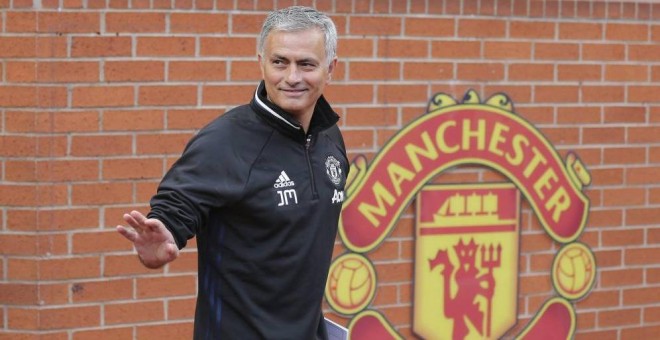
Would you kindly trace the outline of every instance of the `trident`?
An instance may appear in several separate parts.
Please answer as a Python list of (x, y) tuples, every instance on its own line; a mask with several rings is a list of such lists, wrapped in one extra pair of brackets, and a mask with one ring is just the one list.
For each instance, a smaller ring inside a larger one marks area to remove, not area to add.
[[(487, 301), (487, 316), (486, 320), (487, 324), (486, 331), (487, 332), (486, 336), (490, 337), (491, 330), (492, 302), (492, 298), (494, 291), (495, 285), (495, 281), (493, 277), (493, 269), (500, 267), (501, 263), (501, 254), (502, 248), (500, 243), (495, 250), (492, 244), (488, 248), (488, 254), (486, 254), (486, 247), (484, 246), (481, 247), (481, 256), (482, 260), (481, 267), (484, 268), (488, 268), (488, 275), (492, 280), (492, 286), (489, 286), (488, 289), (491, 293)], [(496, 249), (496, 254), (493, 253)]]

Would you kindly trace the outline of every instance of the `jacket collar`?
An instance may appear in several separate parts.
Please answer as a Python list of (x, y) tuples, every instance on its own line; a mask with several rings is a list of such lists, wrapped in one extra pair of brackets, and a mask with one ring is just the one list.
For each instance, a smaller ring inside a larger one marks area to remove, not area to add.
[[(250, 104), (255, 111), (278, 129), (295, 138), (300, 138), (304, 141), (306, 137), (302, 127), (290, 114), (270, 101), (267, 97), (264, 81), (261, 81)], [(333, 110), (325, 98), (322, 95), (317, 101), (310, 124), (308, 133), (316, 133), (332, 126), (338, 121), (339, 117)]]

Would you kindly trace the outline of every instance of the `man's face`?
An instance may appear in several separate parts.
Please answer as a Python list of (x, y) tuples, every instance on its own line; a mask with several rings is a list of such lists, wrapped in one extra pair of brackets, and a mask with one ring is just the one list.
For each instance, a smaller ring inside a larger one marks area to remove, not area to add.
[(337, 63), (335, 58), (329, 65), (325, 58), (324, 34), (318, 29), (309, 29), (309, 30), (289, 32), (273, 31), (267, 36), (264, 46), (263, 55), (258, 55), (269, 100), (294, 116), (306, 128), (309, 123), (317, 100), (322, 94), (325, 86), (330, 80), (331, 73)]

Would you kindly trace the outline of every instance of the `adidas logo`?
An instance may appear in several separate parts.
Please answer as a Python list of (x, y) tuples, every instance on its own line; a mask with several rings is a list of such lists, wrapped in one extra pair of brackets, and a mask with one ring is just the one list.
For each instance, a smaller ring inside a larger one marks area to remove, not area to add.
[(282, 188), (291, 187), (295, 185), (295, 184), (288, 176), (285, 171), (282, 171), (280, 175), (276, 181), (275, 180), (274, 188)]

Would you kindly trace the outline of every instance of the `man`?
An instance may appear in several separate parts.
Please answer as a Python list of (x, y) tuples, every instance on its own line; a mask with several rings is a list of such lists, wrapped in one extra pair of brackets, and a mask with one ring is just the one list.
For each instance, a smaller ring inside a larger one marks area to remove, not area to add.
[(321, 308), (323, 292), (331, 259), (348, 167), (344, 143), (336, 123), (339, 119), (322, 95), (336, 65), (336, 29), (330, 18), (314, 9), (303, 7), (292, 7), (271, 13), (264, 23), (258, 44), (258, 58), (263, 78), (249, 104), (231, 110), (204, 127), (188, 144), (182, 155), (165, 176), (151, 202), (151, 210), (146, 217), (135, 210), (123, 216), (129, 227), (117, 226), (118, 232), (134, 243), (140, 260), (148, 268), (157, 268), (174, 260), (189, 238), (197, 236), (199, 280), (194, 335), (196, 339), (302, 339), (327, 338)]

